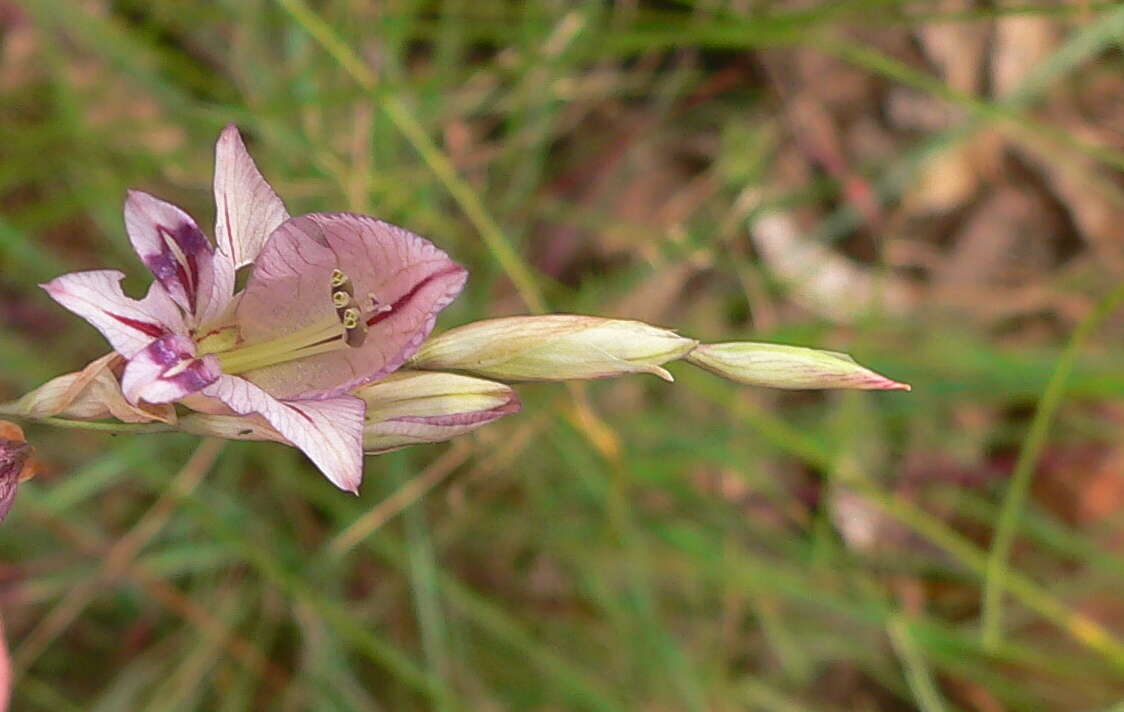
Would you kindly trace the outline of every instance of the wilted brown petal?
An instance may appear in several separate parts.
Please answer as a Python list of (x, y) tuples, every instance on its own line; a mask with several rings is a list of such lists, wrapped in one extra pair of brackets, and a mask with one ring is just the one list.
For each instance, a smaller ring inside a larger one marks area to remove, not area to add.
[(26, 441), (23, 431), (19, 426), (7, 421), (0, 421), (0, 522), (4, 519), (11, 508), (20, 482), (33, 477), (39, 467), (33, 457), (33, 449)]

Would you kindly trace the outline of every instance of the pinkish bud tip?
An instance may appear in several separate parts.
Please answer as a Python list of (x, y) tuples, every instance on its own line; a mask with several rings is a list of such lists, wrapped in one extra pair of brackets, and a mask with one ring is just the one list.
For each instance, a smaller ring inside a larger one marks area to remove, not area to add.
[(880, 375), (878, 379), (872, 382), (872, 389), (883, 390), (894, 390), (911, 391), (912, 389), (911, 385), (903, 382), (898, 382)]

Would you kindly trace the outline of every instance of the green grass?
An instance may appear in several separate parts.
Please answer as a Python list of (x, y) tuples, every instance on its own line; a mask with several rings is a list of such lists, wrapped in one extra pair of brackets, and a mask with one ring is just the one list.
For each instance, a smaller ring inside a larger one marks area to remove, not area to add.
[[(1110, 710), (1124, 697), (1124, 611), (1119, 610), (1121, 515), (1086, 523), (1066, 517), (1054, 490), (1035, 493), (1037, 473), (1085, 484), (1084, 461), (1056, 464), (1066, 452), (1112, 451), (1119, 440), (1121, 326), (1107, 314), (1031, 327), (988, 325), (924, 298), (906, 317), (870, 315), (836, 326), (802, 309), (749, 244), (746, 225), (761, 208), (811, 209), (808, 236), (846, 250), (873, 241), (872, 270), (885, 270), (884, 235), (866, 229), (836, 176), (814, 174), (794, 187), (777, 179), (786, 152), (799, 150), (761, 57), (820, 52), (888, 87), (904, 87), (958, 109), (949, 128), (910, 136), (888, 156), (858, 157), (854, 168), (892, 211), (931, 161), (987, 132), (1039, 142), (1067, 162), (1116, 175), (1124, 149), (1075, 134), (1041, 103), (1096, 72), (1119, 73), (1124, 12), (1115, 4), (996, 3), (966, 12), (885, 0), (793, 6), (766, 3), (226, 0), (192, 7), (168, 0), (91, 3), (19, 0), (3, 43), (27, 43), (27, 60), (5, 60), (0, 106), (0, 402), (101, 355), (106, 346), (92, 329), (61, 311), (34, 285), (68, 269), (123, 269), (134, 295), (147, 280), (122, 231), (123, 191), (137, 186), (184, 206), (210, 233), (212, 141), (231, 120), (292, 212), (354, 209), (424, 233), (471, 270), (465, 294), (442, 314), (439, 329), (494, 315), (550, 311), (642, 318), (705, 340), (776, 340), (837, 349), (915, 387), (912, 394), (780, 394), (739, 387), (674, 363), (675, 385), (644, 377), (589, 384), (520, 386), (525, 410), (459, 442), (368, 458), (361, 497), (339, 493), (296, 452), (274, 444), (202, 442), (180, 434), (138, 435), (27, 427), (48, 470), (24, 487), (0, 533), (0, 607), (17, 671), (14, 710)], [(1015, 93), (1001, 100), (949, 87), (933, 67), (868, 40), (947, 22), (986, 23), (1014, 15), (1053, 19), (1062, 39)], [(1121, 277), (1112, 263), (1098, 263), (1087, 279), (1043, 273), (1042, 284), (1096, 305)], [(835, 509), (851, 498), (880, 530), (872, 547), (851, 546), (840, 534)], [(904, 492), (901, 479), (919, 464), (983, 474), (982, 484), (937, 477)]]

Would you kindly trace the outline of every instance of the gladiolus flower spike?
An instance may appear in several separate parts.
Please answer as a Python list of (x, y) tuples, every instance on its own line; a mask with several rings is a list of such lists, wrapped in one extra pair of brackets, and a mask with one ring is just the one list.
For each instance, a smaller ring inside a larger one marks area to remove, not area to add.
[[(468, 272), (428, 241), (404, 229), (367, 216), (345, 213), (314, 213), (292, 218), (247, 152), (236, 127), (227, 126), (217, 142), (214, 181), (216, 217), (214, 246), (185, 212), (144, 192), (130, 191), (125, 204), (125, 226), (133, 247), (155, 278), (144, 299), (124, 296), (118, 270), (67, 273), (42, 286), (52, 298), (99, 329), (115, 350), (78, 372), (61, 376), (11, 404), (0, 405), (0, 412), (32, 419), (62, 417), (75, 421), (111, 417), (129, 423), (121, 428), (171, 430), (236, 439), (273, 440), (296, 446), (338, 487), (355, 493), (361, 480), (363, 454), (452, 439), (521, 409), (519, 399), (505, 381), (563, 381), (647, 373), (672, 381), (665, 364), (679, 359), (739, 383), (780, 388), (910, 389), (863, 367), (844, 354), (783, 345), (750, 343), (703, 344), (669, 330), (634, 321), (574, 315), (508, 317), (467, 324), (428, 340), (438, 313), (460, 293)], [(243, 291), (235, 292), (235, 272), (246, 265), (253, 268)]]

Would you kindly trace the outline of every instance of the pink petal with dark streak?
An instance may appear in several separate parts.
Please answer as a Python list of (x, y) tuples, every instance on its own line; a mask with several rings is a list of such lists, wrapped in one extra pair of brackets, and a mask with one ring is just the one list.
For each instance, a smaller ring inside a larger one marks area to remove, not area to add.
[(182, 314), (159, 284), (153, 284), (145, 298), (138, 301), (124, 295), (119, 282), (125, 275), (117, 270), (97, 270), (65, 274), (40, 286), (61, 305), (85, 319), (101, 332), (117, 352), (130, 359), (155, 339), (168, 333), (185, 333)]
[(233, 272), (225, 270), (215, 273), (213, 247), (191, 218), (176, 206), (139, 191), (130, 191), (125, 204), (125, 224), (132, 244), (137, 253), (169, 295), (190, 317), (192, 324), (198, 324), (202, 318), (219, 312), (225, 307), (233, 292)]
[(236, 311), (245, 345), (271, 340), (316, 323), (327, 323), (337, 318), (331, 302), (330, 274), (337, 267), (351, 278), (355, 297), (365, 309), (373, 296), (383, 308), (366, 316), (370, 328), (363, 344), (247, 372), (244, 376), (279, 398), (327, 398), (381, 377), (400, 367), (415, 351), (434, 326), (437, 313), (458, 295), (468, 273), (430, 242), (402, 228), (361, 215), (315, 213), (288, 220), (271, 237), (255, 263), (254, 270)]
[(240, 416), (255, 413), (263, 417), (285, 438), (304, 453), (338, 488), (356, 493), (362, 477), (362, 434), (365, 403), (352, 395), (314, 401), (279, 401), (247, 380), (223, 374), (216, 383), (203, 390), (204, 395), (219, 399)]
[(232, 124), (224, 129), (216, 145), (214, 192), (216, 208), (216, 239), (220, 252), (230, 260), (235, 268), (251, 263), (255, 260), (270, 234), (289, 217), (283, 203), (261, 174), (248, 152), (236, 127)]
[(222, 372), (217, 359), (213, 354), (196, 359), (194, 343), (187, 337), (175, 334), (168, 334), (155, 340), (129, 360), (122, 375), (121, 382), (122, 391), (129, 402), (135, 404), (142, 400), (154, 404), (173, 402), (199, 391), (214, 382)]

